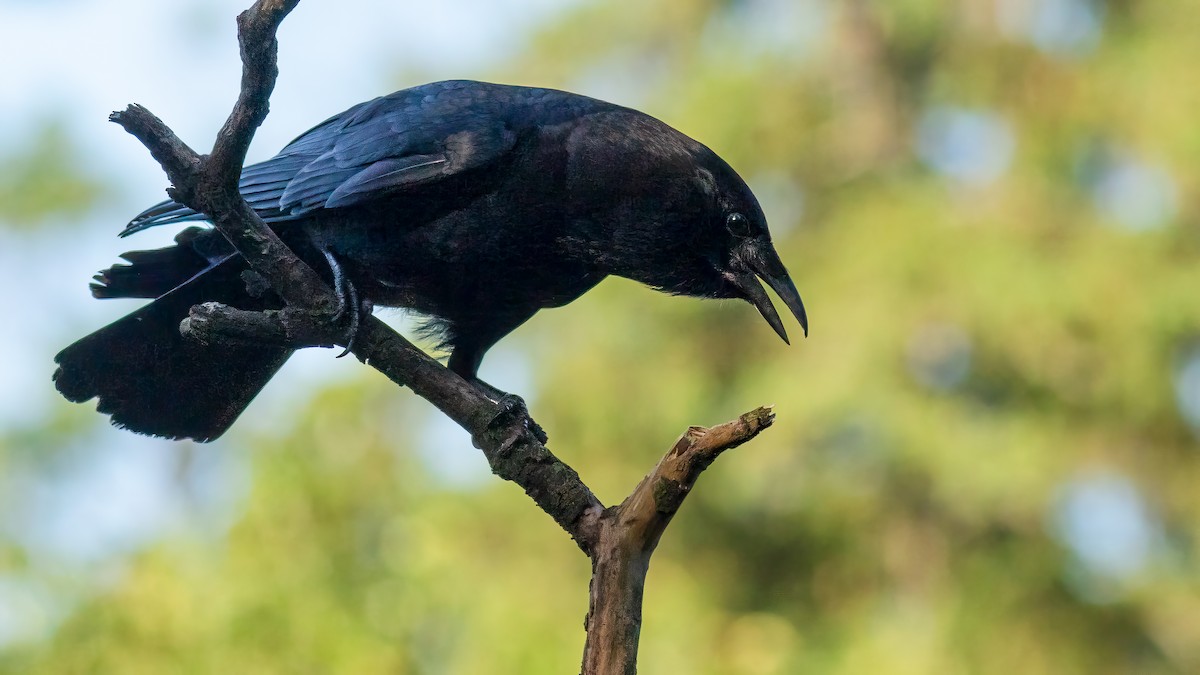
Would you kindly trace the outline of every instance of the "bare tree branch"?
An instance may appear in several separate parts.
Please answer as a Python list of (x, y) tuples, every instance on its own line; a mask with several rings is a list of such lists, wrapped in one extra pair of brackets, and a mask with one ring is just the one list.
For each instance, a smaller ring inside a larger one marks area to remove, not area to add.
[(621, 505), (606, 510), (600, 520), (599, 541), (591, 554), (593, 574), (591, 581), (583, 673), (604, 675), (634, 672), (641, 627), (642, 596), (650, 559), (662, 534), (701, 474), (721, 453), (749, 441), (774, 422), (774, 413), (767, 407), (753, 410), (732, 421), (710, 428), (690, 427)]
[(207, 302), (191, 308), (190, 315), (181, 322), (180, 331), (184, 336), (202, 343), (270, 343), (297, 349), (312, 347), (335, 347), (343, 335), (334, 325), (312, 313), (289, 306), (280, 310), (254, 311), (239, 310), (216, 302)]
[[(427, 355), (378, 319), (369, 315), (362, 321), (352, 350), (355, 356), (401, 386), (408, 386), (472, 434), (497, 476), (516, 483), (578, 543), (594, 562), (583, 671), (587, 675), (625, 674), (635, 672), (644, 582), (650, 558), (663, 532), (702, 472), (722, 452), (750, 440), (774, 421), (771, 409), (759, 408), (716, 428), (691, 427), (622, 504), (606, 510), (573, 469), (554, 456), (531, 429), (533, 425), (525, 410), (492, 399)], [(147, 109), (134, 104), (110, 117), (145, 145), (172, 182), (171, 197), (208, 217), (252, 267), (287, 304), (281, 311), (249, 312), (210, 302), (194, 307), (179, 329), (186, 337), (207, 342), (238, 341), (267, 342), (295, 347), (342, 345), (346, 335), (332, 320), (339, 304), (335, 292), (276, 236), (239, 194), (238, 183), (246, 153), (255, 132), (265, 118), (277, 74), (276, 30), (299, 0), (260, 0), (237, 18), (243, 70), (239, 99), (218, 135), (211, 155), (199, 156)]]
[(140, 140), (162, 166), (173, 186), (171, 197), (210, 217), (214, 225), (247, 260), (253, 269), (265, 278), (289, 305), (334, 314), (338, 305), (336, 297), (311, 268), (298, 259), (245, 202), (240, 195), (238, 184), (246, 153), (255, 132), (267, 115), (270, 97), (278, 74), (276, 30), (288, 13), (298, 4), (298, 0), (260, 0), (237, 18), (243, 69), (240, 93), (232, 112), (219, 132), (211, 156), (199, 157), (161, 121), (142, 106), (132, 105), (123, 111), (113, 113), (110, 118)]
[(232, 112), (219, 132), (211, 156), (210, 168), (212, 179), (219, 179), (223, 189), (236, 192), (243, 162), (254, 134), (269, 113), (269, 100), (278, 76), (277, 60), (278, 48), (276, 33), (282, 21), (297, 5), (299, 0), (258, 1), (237, 18), (239, 44), (243, 70), (238, 100)]

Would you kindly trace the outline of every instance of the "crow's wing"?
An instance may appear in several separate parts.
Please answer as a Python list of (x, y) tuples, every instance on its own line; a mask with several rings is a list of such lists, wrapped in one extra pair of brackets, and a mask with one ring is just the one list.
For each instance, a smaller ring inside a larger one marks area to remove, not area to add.
[[(239, 185), (243, 197), (268, 223), (295, 220), (320, 209), (339, 208), (362, 204), (495, 162), (513, 148), (517, 137), (507, 122), (513, 117), (514, 89), (469, 82), (444, 82), (406, 90), (357, 105), (323, 122), (294, 140), (272, 159), (244, 168)], [(121, 234), (125, 236), (156, 225), (206, 219), (204, 215), (174, 201), (166, 201), (151, 207), (133, 219)]]

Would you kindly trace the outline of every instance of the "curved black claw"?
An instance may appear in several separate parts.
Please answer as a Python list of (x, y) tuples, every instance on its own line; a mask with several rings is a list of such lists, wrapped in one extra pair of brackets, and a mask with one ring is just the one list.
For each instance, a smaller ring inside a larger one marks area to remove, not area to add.
[[(530, 431), (540, 443), (544, 444), (549, 440), (545, 432), (531, 417), (524, 401), (521, 397), (510, 394), (504, 394), (496, 401), (500, 409), (488, 424), (489, 429), (502, 429), (507, 428), (512, 430), (499, 449), (500, 454), (506, 453), (520, 437), (524, 430)], [(521, 423), (519, 428), (516, 423)]]
[(333, 276), (334, 288), (338, 301), (338, 308), (333, 317), (333, 323), (341, 322), (349, 313), (349, 326), (347, 330), (345, 350), (335, 358), (342, 358), (351, 352), (361, 324), (361, 313), (363, 308), (356, 288), (346, 275), (340, 263), (331, 251), (322, 249)]

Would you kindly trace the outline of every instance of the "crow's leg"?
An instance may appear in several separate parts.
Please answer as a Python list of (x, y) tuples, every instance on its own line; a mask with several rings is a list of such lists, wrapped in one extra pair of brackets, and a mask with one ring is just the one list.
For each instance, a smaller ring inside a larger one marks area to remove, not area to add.
[[(534, 312), (523, 312), (499, 318), (493, 316), (487, 324), (472, 326), (457, 324), (453, 327), (453, 350), (447, 365), (449, 369), (468, 381), (485, 396), (500, 405), (501, 409), (492, 421), (491, 426), (506, 424), (519, 418), (541, 443), (547, 442), (547, 434), (530, 416), (525, 401), (519, 396), (505, 392), (478, 378), (478, 372), (484, 353), (503, 337), (529, 319)], [(515, 436), (506, 442), (506, 446), (515, 441)]]
[(503, 391), (478, 378), (475, 378), (469, 381), (482, 393), (490, 399), (496, 402), (500, 402), (505, 399), (514, 399), (524, 405), (524, 401), (520, 396)]
[(343, 357), (351, 352), (361, 323), (361, 314), (363, 307), (360, 301), (357, 289), (349, 279), (337, 258), (328, 248), (322, 247), (321, 251), (329, 265), (333, 278), (333, 285), (338, 301), (338, 308), (333, 318), (334, 323), (341, 322), (349, 313), (349, 324), (345, 349), (337, 358)]

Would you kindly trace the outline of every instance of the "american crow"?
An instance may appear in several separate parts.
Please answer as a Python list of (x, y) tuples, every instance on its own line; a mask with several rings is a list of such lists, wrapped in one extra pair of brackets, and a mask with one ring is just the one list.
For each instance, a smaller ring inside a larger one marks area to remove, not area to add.
[[(654, 118), (632, 109), (561, 91), (450, 80), (407, 89), (354, 106), (304, 133), (270, 160), (244, 168), (239, 185), (244, 198), (300, 256), (374, 304), (408, 308), (427, 316), (450, 352), (448, 368), (474, 382), (485, 351), (541, 309), (568, 304), (609, 275), (624, 276), (671, 294), (749, 300), (786, 342), (784, 326), (756, 277), (769, 283), (808, 333), (803, 303), (772, 244), (762, 209), (743, 180), (711, 150)], [(99, 397), (98, 410), (111, 415), (113, 424), (144, 434), (207, 441), (221, 436), (292, 352), (278, 346), (207, 346), (182, 338), (177, 327), (192, 305), (211, 300), (250, 310), (281, 306), (274, 294), (252, 294), (242, 276), (247, 264), (215, 230), (190, 226), (167, 248), (123, 254), (125, 262), (99, 273), (91, 287), (94, 297), (155, 298), (150, 304), (72, 344), (57, 355), (56, 388), (72, 402)], [(206, 220), (205, 215), (167, 200), (134, 217), (121, 236), (159, 225)]]

